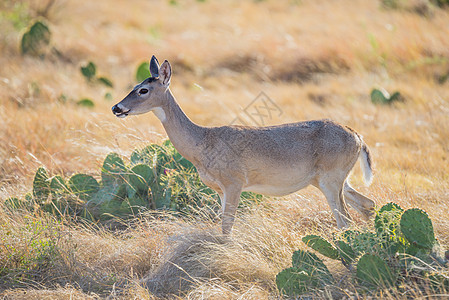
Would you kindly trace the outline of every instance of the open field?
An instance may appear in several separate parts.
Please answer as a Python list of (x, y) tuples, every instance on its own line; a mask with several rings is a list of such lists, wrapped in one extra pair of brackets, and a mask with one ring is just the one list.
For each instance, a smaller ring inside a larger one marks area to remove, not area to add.
[[(118, 119), (111, 112), (111, 106), (121, 100), (136, 83), (135, 72), (138, 65), (155, 54), (161, 62), (168, 58), (172, 67), (171, 90), (186, 113), (194, 122), (209, 126), (229, 124), (263, 91), (282, 111), (281, 115), (263, 119), (266, 125), (325, 118), (330, 118), (353, 128), (363, 136), (373, 155), (375, 171), (372, 186), (364, 187), (358, 163), (351, 177), (352, 185), (381, 205), (393, 201), (405, 208), (418, 207), (427, 211), (433, 221), (436, 234), (443, 248), (449, 248), (449, 16), (449, 10), (428, 6), (423, 16), (423, 1), (402, 0), (398, 9), (383, 8), (380, 1), (353, 0), (283, 1), (182, 1), (56, 0), (46, 11), (47, 0), (7, 0), (0, 3), (0, 204), (12, 196), (19, 196), (31, 191), (34, 173), (41, 164), (55, 174), (69, 175), (80, 172), (96, 175), (106, 155), (114, 151), (129, 159), (133, 149), (164, 141), (166, 135), (158, 119), (151, 114)], [(338, 229), (324, 197), (316, 188), (308, 188), (287, 197), (267, 198), (251, 207), (239, 210), (231, 239), (220, 237), (219, 217), (180, 219), (164, 213), (144, 215), (130, 221), (126, 229), (115, 231), (90, 224), (61, 221), (43, 213), (9, 213), (0, 208), (0, 295), (10, 299), (85, 299), (103, 297), (134, 299), (164, 299), (169, 294), (176, 299), (277, 299), (275, 275), (290, 264), (293, 251), (306, 247), (300, 238), (307, 233), (319, 233), (329, 237)], [(44, 14), (51, 32), (51, 50), (44, 59), (20, 54), (20, 38), (30, 20)], [(363, 297), (346, 281), (349, 271), (337, 264), (329, 264), (342, 280), (318, 296), (324, 298)], [(99, 74), (113, 80), (114, 88), (87, 82), (79, 69), (89, 61), (96, 63)], [(383, 88), (392, 93), (399, 90), (402, 100), (389, 105), (373, 104), (369, 97), (372, 88)], [(430, 292), (417, 289), (410, 282), (410, 292), (379, 291), (378, 297), (403, 299), (428, 296)], [(183, 270), (191, 276), (190, 284), (179, 285), (176, 279)], [(92, 98), (96, 107), (88, 108), (75, 104), (82, 98)], [(358, 227), (364, 224), (357, 212), (351, 211)], [(112, 94), (112, 101), (105, 98), (106, 92)]]

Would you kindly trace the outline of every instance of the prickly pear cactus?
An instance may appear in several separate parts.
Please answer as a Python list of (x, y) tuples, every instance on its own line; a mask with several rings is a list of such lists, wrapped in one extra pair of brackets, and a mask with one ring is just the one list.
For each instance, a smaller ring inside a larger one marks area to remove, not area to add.
[(187, 170), (195, 169), (194, 165), (189, 161), (182, 156), (174, 147), (170, 140), (166, 140), (163, 144), (163, 147), (164, 145), (166, 149), (170, 149), (170, 153), (173, 158), (173, 160), (177, 165), (177, 166), (179, 170), (179, 166)]
[(157, 209), (171, 209), (172, 207), (172, 189), (168, 187), (162, 188), (161, 186), (157, 186), (157, 182), (151, 186), (151, 191), (152, 201), (154, 204), (154, 208)]
[(131, 158), (130, 158), (132, 165), (137, 164), (146, 164), (153, 168), (155, 165), (159, 164), (163, 164), (162, 158), (166, 155), (164, 154), (164, 150), (165, 149), (160, 146), (155, 144), (152, 144), (140, 150), (136, 150), (131, 154)]
[(126, 196), (126, 185), (120, 184), (121, 185), (116, 185), (110, 188), (106, 194), (107, 200), (101, 203), (100, 207), (101, 219), (108, 219), (114, 216), (118, 216), (122, 217), (125, 212), (121, 211), (121, 206)]
[(375, 227), (377, 232), (392, 231), (396, 229), (395, 225), (398, 225), (401, 214), (403, 213), (403, 209), (396, 203), (391, 202), (386, 204), (376, 213), (375, 222)]
[(318, 286), (319, 285), (319, 281), (316, 277), (309, 275), (306, 271), (293, 267), (285, 269), (276, 275), (276, 284), (281, 295), (293, 296), (297, 296), (305, 293)]
[(149, 63), (145, 61), (146, 62), (142, 62), (138, 67), (136, 71), (136, 80), (137, 82), (141, 82), (147, 78), (152, 76), (149, 70)]
[(354, 261), (357, 256), (356, 252), (355, 252), (349, 244), (344, 241), (340, 240), (339, 239), (336, 243), (337, 248), (338, 250), (339, 256), (342, 260), (345, 265), (348, 265), (354, 262)]
[(141, 208), (148, 208), (149, 204), (148, 199), (146, 199), (142, 198), (137, 195), (133, 196), (135, 197), (125, 199), (121, 204), (120, 208), (120, 212), (123, 214), (128, 215), (132, 215), (137, 213), (143, 209)]
[(343, 232), (342, 237), (344, 240), (350, 244), (352, 244), (359, 234), (361, 234), (361, 232), (356, 230), (347, 230)]
[(321, 282), (329, 283), (333, 281), (333, 277), (326, 266), (321, 259), (317, 257), (314, 253), (302, 250), (298, 250), (293, 253), (292, 258), (292, 263), (293, 267), (295, 267), (299, 269), (304, 270), (310, 275), (319, 278)]
[(399, 219), (404, 210), (397, 204), (392, 202), (385, 204), (376, 214), (376, 216), (374, 220), (374, 228), (375, 226), (377, 232), (380, 232), (385, 231), (389, 229), (391, 230), (393, 228), (385, 228), (385, 224), (391, 223), (392, 218), (394, 220)]
[(83, 200), (88, 200), (94, 194), (99, 190), (99, 185), (96, 179), (90, 175), (82, 174), (74, 174), (69, 180), (67, 185), (69, 189), (78, 197)]
[(172, 151), (165, 146), (161, 146), (154, 144), (153, 145), (147, 146), (142, 152), (144, 156), (152, 156), (153, 158), (153, 170), (155, 170), (156, 176), (158, 176), (162, 175), (167, 167), (172, 168), (173, 167), (168, 164), (173, 161), (172, 157), (170, 153)]
[(110, 185), (117, 183), (123, 183), (127, 174), (127, 170), (123, 161), (117, 153), (111, 153), (107, 155), (104, 161), (101, 173), (102, 182), (103, 186)]
[(416, 208), (412, 208), (405, 211), (402, 215), (400, 222), (400, 228), (402, 232), (406, 238), (410, 243), (412, 245), (428, 249), (430, 249), (434, 246), (435, 242), (435, 237), (432, 222), (426, 212), (420, 209)]
[(372, 251), (373, 249), (377, 249), (379, 247), (378, 240), (375, 233), (371, 232), (360, 232), (360, 233), (354, 236), (352, 241), (351, 246), (358, 256), (359, 254)]
[(59, 175), (56, 175), (52, 177), (50, 181), (50, 186), (52, 197), (58, 197), (61, 195), (65, 194), (68, 190), (67, 185), (66, 187), (65, 181), (63, 177)]
[(126, 198), (126, 184), (121, 184), (115, 183), (110, 185), (104, 186), (95, 193), (87, 203), (89, 210), (96, 219), (107, 220), (116, 215), (120, 215), (121, 211), (120, 211), (122, 203)]
[(381, 242), (382, 248), (386, 249), (389, 254), (393, 255), (398, 252), (404, 252), (406, 247), (407, 243), (403, 237), (400, 233), (400, 221), (403, 210), (400, 206), (396, 204), (391, 202), (383, 206), (376, 214), (374, 223), (376, 231), (377, 236)]
[(49, 29), (47, 25), (42, 21), (37, 20), (23, 35), (21, 42), (21, 50), (22, 54), (28, 54), (36, 56), (43, 54), (45, 47), (49, 45), (50, 41), (51, 34)]
[(153, 170), (147, 165), (143, 164), (139, 164), (134, 166), (131, 170), (129, 177), (129, 185), (132, 191), (133, 191), (139, 195), (147, 197), (150, 184), (152, 184), (155, 178), (154, 177)]
[(357, 266), (356, 276), (360, 283), (363, 284), (374, 287), (387, 286), (392, 286), (395, 282), (395, 277), (393, 273), (384, 260), (377, 255), (367, 253), (362, 256), (358, 261)]
[(339, 254), (337, 249), (325, 239), (323, 237), (316, 235), (307, 235), (302, 238), (302, 240), (305, 244), (321, 254), (332, 259), (337, 259), (339, 258)]
[(93, 62), (89, 62), (87, 65), (79, 67), (82, 74), (86, 79), (90, 81), (94, 79), (96, 75), (96, 66)]
[(137, 196), (127, 199), (127, 202), (131, 208), (137, 208), (139, 209), (143, 207), (149, 207), (149, 203), (148, 199), (145, 199), (138, 196)]
[(377, 104), (390, 104), (396, 101), (400, 100), (401, 96), (399, 92), (396, 92), (391, 95), (384, 89), (378, 90), (380, 89), (373, 89), (370, 96), (371, 98), (372, 103)]
[(42, 203), (46, 201), (49, 195), (50, 191), (50, 184), (48, 174), (45, 168), (40, 166), (36, 172), (33, 182), (33, 195), (37, 202)]
[(174, 159), (177, 164), (181, 166), (185, 169), (187, 170), (194, 169), (195, 167), (190, 161), (185, 158), (180, 154), (176, 151), (173, 156)]

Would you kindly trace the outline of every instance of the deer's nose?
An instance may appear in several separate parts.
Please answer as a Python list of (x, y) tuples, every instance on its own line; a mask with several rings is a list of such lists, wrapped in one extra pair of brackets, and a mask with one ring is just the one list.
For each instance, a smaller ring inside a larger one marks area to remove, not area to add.
[(122, 112), (122, 110), (118, 105), (114, 105), (112, 108), (112, 112), (115, 114), (117, 114)]

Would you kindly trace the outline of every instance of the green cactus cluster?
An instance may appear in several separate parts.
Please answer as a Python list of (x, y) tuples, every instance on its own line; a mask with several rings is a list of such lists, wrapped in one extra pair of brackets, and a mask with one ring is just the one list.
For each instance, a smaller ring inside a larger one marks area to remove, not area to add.
[(46, 23), (42, 20), (37, 20), (25, 31), (22, 37), (21, 42), (21, 52), (25, 55), (40, 56), (44, 54), (46, 48), (50, 43), (51, 33)]
[[(308, 246), (320, 254), (331, 259), (340, 260), (353, 274), (354, 279), (360, 287), (368, 290), (383, 287), (399, 286), (404, 276), (423, 279), (435, 286), (447, 285), (449, 281), (445, 268), (448, 264), (447, 259), (440, 255), (438, 242), (435, 238), (432, 222), (426, 212), (417, 208), (412, 208), (404, 211), (400, 206), (394, 203), (388, 203), (377, 211), (372, 229), (363, 231), (355, 230), (347, 230), (334, 236), (331, 242), (318, 235), (306, 235), (301, 240)], [(319, 282), (329, 282), (332, 277), (328, 272), (323, 263), (319, 258), (306, 251), (301, 250), (293, 253), (293, 267), (282, 271), (276, 278), (276, 283), (281, 294), (296, 296), (320, 287)], [(312, 265), (311, 269), (303, 266)], [(310, 286), (304, 286), (307, 282)]]
[(111, 88), (113, 87), (113, 83), (109, 78), (102, 76), (97, 76), (97, 66), (91, 61), (87, 63), (87, 64), (80, 67), (80, 71), (87, 81), (91, 83), (99, 83)]
[[(132, 153), (128, 165), (117, 153), (109, 153), (103, 162), (99, 177), (85, 174), (75, 174), (67, 179), (60, 175), (50, 176), (48, 171), (43, 167), (38, 168), (34, 177), (32, 195), (24, 200), (17, 198), (9, 198), (5, 203), (5, 207), (10, 210), (27, 209), (34, 209), (34, 204), (47, 212), (60, 216), (73, 216), (86, 218), (93, 221), (106, 221), (114, 217), (125, 218), (133, 216), (146, 209), (165, 210), (191, 215), (199, 208), (210, 207), (214, 214), (219, 207), (211, 205), (219, 195), (202, 183), (193, 164), (179, 154), (168, 139), (162, 145), (152, 144), (142, 149), (137, 149)], [(246, 193), (242, 196), (244, 205), (261, 197), (251, 193)]]

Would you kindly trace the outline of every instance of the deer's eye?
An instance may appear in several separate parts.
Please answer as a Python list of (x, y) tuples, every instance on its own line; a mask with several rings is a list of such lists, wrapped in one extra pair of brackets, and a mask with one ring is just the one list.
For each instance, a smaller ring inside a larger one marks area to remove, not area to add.
[(148, 89), (142, 88), (141, 90), (140, 88), (139, 94), (144, 94), (148, 93)]

